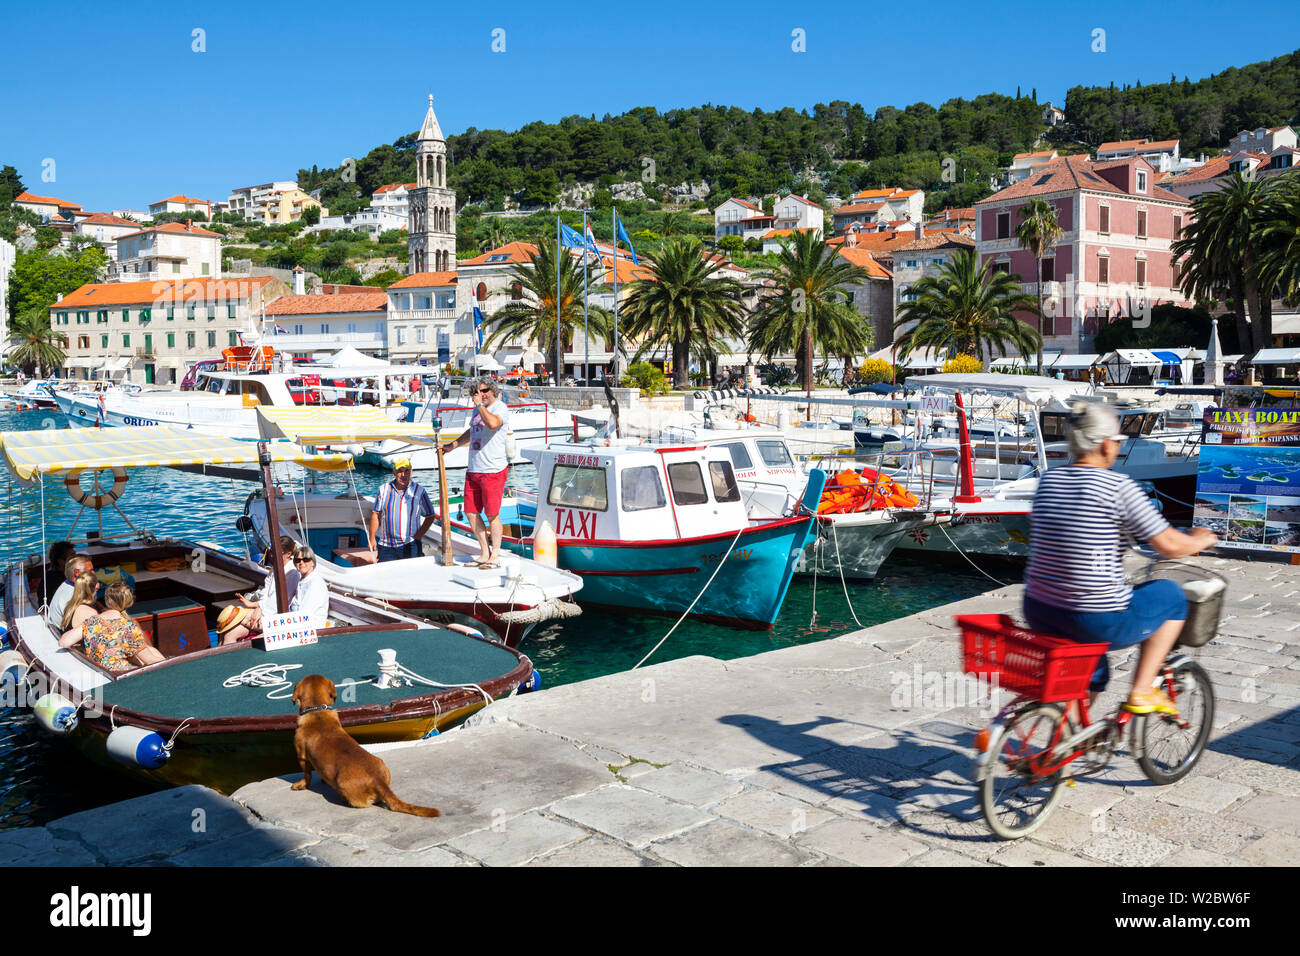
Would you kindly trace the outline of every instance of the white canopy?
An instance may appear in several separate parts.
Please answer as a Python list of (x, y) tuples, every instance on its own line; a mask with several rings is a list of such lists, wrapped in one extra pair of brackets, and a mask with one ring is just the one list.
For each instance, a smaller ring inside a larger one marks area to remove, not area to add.
[(365, 368), (369, 367), (388, 366), (389, 362), (369, 356), (348, 345), (330, 357), (316, 364), (334, 367)]
[(1251, 364), (1257, 365), (1266, 364), (1300, 364), (1300, 348), (1272, 348), (1259, 350), (1255, 355)]
[[(1029, 356), (1006, 356), (993, 360), (990, 364), (990, 368), (1037, 368), (1037, 358), (1035, 354)], [(1053, 367), (1055, 362), (1061, 357), (1062, 353), (1055, 351), (1045, 351), (1043, 355), (1043, 365), (1044, 369)]]
[(470, 365), (475, 366), (480, 370), (491, 371), (500, 371), (506, 367), (500, 363), (489, 354), (480, 353)]
[(1117, 349), (1107, 354), (1102, 360), (1101, 364), (1117, 364), (1138, 367), (1159, 368), (1165, 363), (1150, 350), (1142, 349)]
[(1076, 370), (1089, 368), (1096, 364), (1100, 357), (1099, 353), (1087, 353), (1083, 354), (1061, 354), (1052, 365), (1052, 369), (1067, 370)]
[(976, 392), (1006, 396), (1035, 405), (1045, 405), (1054, 400), (1065, 402), (1073, 396), (1091, 394), (1091, 387), (1083, 383), (1062, 381), (1045, 376), (1029, 375), (1009, 375), (994, 373), (963, 374), (949, 373), (932, 375), (908, 376), (904, 383), (905, 387), (910, 390), (928, 387), (949, 391)]

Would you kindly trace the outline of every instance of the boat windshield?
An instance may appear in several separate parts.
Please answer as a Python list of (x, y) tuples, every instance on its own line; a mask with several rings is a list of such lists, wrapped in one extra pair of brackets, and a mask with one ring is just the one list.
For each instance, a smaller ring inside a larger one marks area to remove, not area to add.
[(606, 473), (603, 468), (571, 465), (555, 465), (548, 496), (549, 504), (602, 511), (607, 510), (608, 501), (607, 496)]
[(668, 465), (669, 482), (672, 489), (674, 502), (680, 506), (703, 504), (708, 503), (708, 495), (701, 470), (697, 462), (679, 462)]
[(723, 443), (722, 447), (729, 452), (736, 469), (741, 470), (753, 469), (754, 465), (747, 449), (742, 442)]
[(715, 500), (721, 502), (739, 501), (740, 496), (731, 466), (728, 462), (715, 461), (709, 463), (709, 471)]
[(620, 487), (623, 511), (630, 512), (662, 508), (666, 506), (666, 499), (658, 467), (653, 466), (637, 466), (624, 469), (620, 478)]
[(777, 440), (760, 440), (756, 442), (760, 454), (765, 464), (770, 468), (780, 467), (785, 468), (793, 468), (793, 461), (783, 441)]

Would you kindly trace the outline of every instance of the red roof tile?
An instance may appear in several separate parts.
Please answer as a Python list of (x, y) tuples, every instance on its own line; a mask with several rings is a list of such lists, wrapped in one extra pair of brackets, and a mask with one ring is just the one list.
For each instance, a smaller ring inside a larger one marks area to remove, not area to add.
[(266, 306), (265, 314), (269, 316), (282, 316), (345, 313), (376, 312), (386, 312), (388, 298), (384, 289), (376, 288), (372, 291), (323, 295), (319, 294), (282, 296)]
[(91, 213), (80, 221), (87, 224), (108, 225), (138, 227), (139, 223), (107, 213)]
[(373, 196), (403, 188), (409, 190), (417, 188), (418, 183), (384, 184), (373, 191)]
[[(1077, 190), (1087, 190), (1135, 197), (1140, 194), (1128, 193), (1099, 175), (1096, 170), (1108, 169), (1140, 161), (1149, 168), (1144, 159), (1134, 158), (1095, 163), (1084, 155), (1062, 156), (1041, 167), (1032, 175), (977, 202), (976, 208), (1005, 201)], [(1148, 198), (1183, 203), (1187, 201), (1153, 184)]]
[(23, 202), (50, 205), (56, 205), (62, 208), (76, 209), (78, 210), (83, 207), (79, 204), (68, 202), (57, 198), (35, 195), (28, 192), (23, 192), (14, 198), (13, 202)]
[(876, 260), (870, 251), (860, 247), (841, 247), (838, 251), (838, 255), (845, 260), (866, 270), (870, 278), (883, 279), (892, 279), (892, 272)]
[(453, 271), (444, 271), (442, 272), (423, 272), (410, 275), (387, 287), (389, 289), (424, 288), (440, 288), (453, 287), (457, 285), (457, 273)]
[(508, 257), (497, 261), (501, 264), (512, 264), (527, 263), (538, 253), (538, 247), (529, 243), (518, 241), (513, 241), (501, 247), (490, 250), (477, 257), (457, 262), (458, 268), (469, 266), (494, 264), (498, 262), (489, 263), (489, 259), (494, 256), (504, 256)]
[(94, 309), (106, 306), (137, 305), (147, 306), (157, 302), (180, 303), (241, 300), (274, 281), (271, 276), (234, 279), (220, 279), (209, 277), (169, 281), (105, 283), (83, 285), (49, 307), (51, 311), (82, 309)]
[(150, 204), (151, 205), (156, 205), (167, 202), (194, 203), (200, 203), (206, 205), (210, 205), (210, 201), (180, 195), (176, 195)]
[(191, 235), (208, 238), (224, 238), (221, 234), (204, 229), (200, 227), (178, 222), (169, 222), (158, 226), (147, 228), (119, 237), (121, 239), (153, 232), (165, 232), (171, 234)]

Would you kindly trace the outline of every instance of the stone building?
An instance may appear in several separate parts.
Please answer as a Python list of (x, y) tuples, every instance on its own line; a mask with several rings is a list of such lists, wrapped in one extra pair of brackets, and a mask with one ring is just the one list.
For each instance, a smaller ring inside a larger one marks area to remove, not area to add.
[(446, 143), (433, 109), (433, 97), (430, 93), (428, 108), (417, 140), (417, 187), (409, 192), (409, 253), (408, 274), (452, 271), (456, 266), (455, 192), (446, 186), (447, 168)]

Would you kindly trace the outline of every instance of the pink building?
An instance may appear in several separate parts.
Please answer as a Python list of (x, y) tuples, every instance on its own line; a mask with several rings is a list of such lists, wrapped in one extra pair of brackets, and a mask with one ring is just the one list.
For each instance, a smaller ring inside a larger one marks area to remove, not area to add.
[[(1192, 217), (1190, 202), (1155, 185), (1156, 172), (1149, 162), (1140, 156), (1098, 163), (1083, 155), (1057, 158), (1026, 179), (976, 203), (976, 249), (981, 261), (991, 261), (994, 269), (1021, 276), (1025, 290), (1036, 293), (1034, 256), (1021, 248), (1015, 234), (1022, 220), (1019, 210), (1031, 199), (1040, 198), (1054, 205), (1063, 236), (1042, 263), (1044, 307), (1044, 348), (1073, 352), (1089, 350), (1092, 337), (1103, 322), (1134, 314), (1141, 322), (1144, 310), (1161, 303), (1192, 305), (1178, 289), (1169, 246)], [(1035, 318), (1027, 313), (1020, 318), (1034, 325)]]

